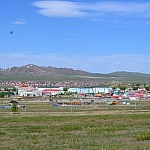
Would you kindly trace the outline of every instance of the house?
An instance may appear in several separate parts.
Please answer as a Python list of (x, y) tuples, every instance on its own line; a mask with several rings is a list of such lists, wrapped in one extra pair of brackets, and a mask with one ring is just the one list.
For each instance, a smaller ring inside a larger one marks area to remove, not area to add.
[(38, 91), (38, 89), (31, 86), (19, 86), (15, 87), (18, 89), (18, 95), (21, 96), (42, 96), (42, 92), (40, 91)]
[(64, 94), (64, 92), (62, 90), (58, 89), (45, 89), (43, 90), (42, 91), (42, 95), (52, 96), (57, 95)]
[(43, 87), (37, 87), (38, 91), (41, 91), (42, 93), (42, 95), (46, 95), (50, 96), (53, 95), (51, 96), (56, 95), (64, 94), (63, 87), (59, 87), (47, 86), (49, 87), (45, 86), (47, 87), (41, 86)]

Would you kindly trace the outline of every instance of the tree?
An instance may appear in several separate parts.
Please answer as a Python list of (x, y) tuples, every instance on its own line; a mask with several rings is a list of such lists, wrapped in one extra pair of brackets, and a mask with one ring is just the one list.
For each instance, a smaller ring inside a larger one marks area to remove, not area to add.
[(150, 85), (145, 85), (144, 87), (148, 92), (150, 89)]
[(15, 102), (13, 102), (12, 105), (12, 112), (14, 112), (14, 113), (18, 111), (17, 103)]
[(122, 89), (123, 91), (128, 87), (126, 86), (121, 86), (119, 87), (121, 91)]
[(3, 92), (1, 92), (0, 95), (1, 98), (4, 98), (5, 97), (5, 93)]
[(17, 90), (14, 86), (12, 90), (13, 91), (17, 91)]
[(9, 90), (8, 92), (8, 96), (9, 98), (11, 94)]
[(133, 86), (133, 90), (138, 90), (138, 86)]
[(65, 94), (66, 96), (66, 94), (68, 90), (69, 89), (64, 87), (63, 90)]

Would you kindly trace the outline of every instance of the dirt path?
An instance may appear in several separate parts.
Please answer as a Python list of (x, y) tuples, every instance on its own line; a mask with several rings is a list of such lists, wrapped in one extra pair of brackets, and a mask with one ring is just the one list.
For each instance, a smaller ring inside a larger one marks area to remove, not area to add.
[(93, 115), (103, 115), (107, 114), (105, 115), (109, 114), (107, 115), (114, 114), (149, 114), (150, 116), (150, 110), (111, 110), (107, 111), (92, 111), (76, 112), (21, 112), (14, 114), (11, 112), (1, 112), (0, 115), (6, 115), (4, 114), (10, 115), (29, 116), (38, 116), (36, 115), (43, 116), (43, 115), (46, 116), (44, 115), (51, 116), (78, 116)]

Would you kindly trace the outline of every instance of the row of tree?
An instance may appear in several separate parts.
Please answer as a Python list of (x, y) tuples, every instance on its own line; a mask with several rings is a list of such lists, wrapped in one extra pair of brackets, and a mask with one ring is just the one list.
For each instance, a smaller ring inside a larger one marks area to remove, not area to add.
[(9, 96), (14, 95), (14, 92), (9, 91), (7, 92), (0, 92), (0, 98), (11, 97)]

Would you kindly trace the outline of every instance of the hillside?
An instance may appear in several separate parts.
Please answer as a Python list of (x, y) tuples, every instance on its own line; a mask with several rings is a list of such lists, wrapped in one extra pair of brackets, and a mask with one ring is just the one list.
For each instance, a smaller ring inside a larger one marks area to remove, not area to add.
[(150, 74), (145, 74), (133, 72), (124, 72), (126, 71), (119, 72), (115, 72), (107, 74), (96, 73), (92, 73), (80, 70), (75, 70), (71, 68), (56, 68), (51, 66), (45, 67), (47, 66), (39, 66), (31, 64), (29, 64), (24, 66), (18, 67), (14, 67), (5, 69), (0, 69), (0, 80), (108, 80), (113, 81), (111, 80), (124, 81), (149, 81), (150, 79)]

